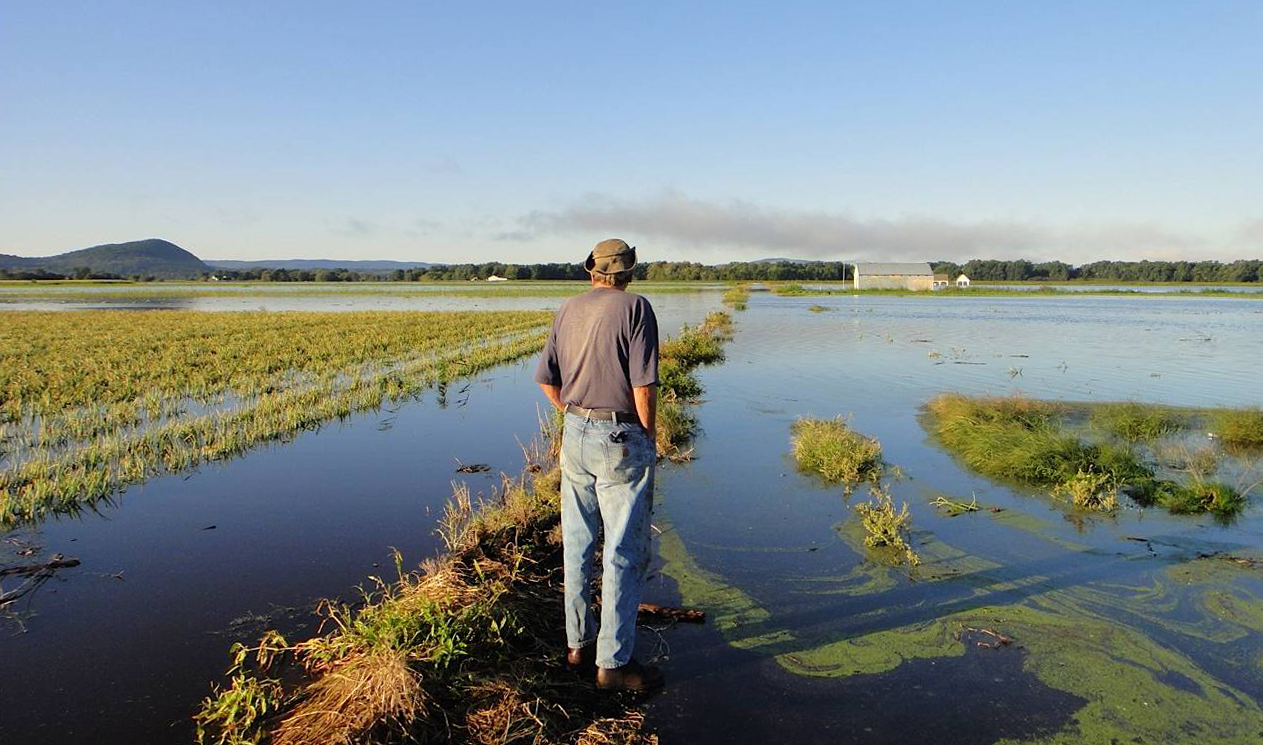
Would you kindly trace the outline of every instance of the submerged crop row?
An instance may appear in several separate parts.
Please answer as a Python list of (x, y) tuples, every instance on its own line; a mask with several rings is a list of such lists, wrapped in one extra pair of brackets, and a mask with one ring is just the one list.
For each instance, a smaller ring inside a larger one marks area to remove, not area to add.
[[(459, 484), (438, 528), (449, 550), (414, 573), (399, 572), (401, 578), (389, 584), (380, 580), (357, 607), (331, 602), (325, 605), (328, 633), (294, 645), (271, 630), (253, 648), (235, 644), (226, 684), (216, 687), (197, 715), (198, 742), (228, 745), (269, 742), (279, 745), (401, 741), (573, 743), (595, 745), (654, 743), (657, 739), (643, 731), (643, 716), (624, 699), (599, 695), (562, 666), (556, 640), (557, 621), (562, 617), (559, 512), (560, 471), (557, 467), (560, 427), (545, 424), (543, 441), (527, 451), (528, 466), (520, 479), (506, 481), (490, 501), (479, 503)], [(662, 344), (662, 358), (680, 366), (679, 375), (691, 379), (694, 367), (723, 360), (723, 342), (731, 333), (731, 318), (717, 312)], [(674, 385), (663, 385), (663, 405), (681, 410), (690, 403)], [(668, 457), (686, 444), (683, 439), (669, 444)]]
[(234, 456), (261, 442), (288, 437), (332, 419), (410, 397), (431, 386), (532, 354), (541, 347), (550, 313), (429, 313), (409, 312), (280, 314), (259, 312), (214, 314), (177, 312), (125, 313), (107, 311), (77, 314), (16, 313), (0, 333), (0, 389), (5, 393), (0, 434), (0, 526), (8, 526), (56, 511), (73, 511), (108, 496), (119, 488), (162, 472), (177, 472), (208, 461)]

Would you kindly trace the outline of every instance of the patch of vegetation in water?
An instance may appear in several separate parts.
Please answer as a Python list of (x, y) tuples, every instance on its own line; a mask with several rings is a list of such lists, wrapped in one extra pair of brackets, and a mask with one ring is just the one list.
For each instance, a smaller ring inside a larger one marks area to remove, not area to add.
[(1092, 618), (1059, 613), (1052, 602), (984, 607), (940, 617), (931, 621), (878, 631), (808, 649), (778, 654), (777, 661), (788, 671), (804, 675), (839, 677), (887, 672), (912, 659), (959, 657), (969, 639), (960, 633), (965, 629), (986, 629), (1009, 639), (1027, 652), (1022, 668), (1050, 687), (1081, 697), (1087, 703), (1073, 715), (1073, 723), (1057, 733), (1039, 738), (1040, 743), (1063, 744), (1125, 742), (1168, 743), (1244, 743), (1263, 735), (1263, 711), (1252, 698), (1211, 677), (1184, 655), (1161, 646), (1136, 630)]
[[(1210, 482), (1195, 476), (1187, 484), (1159, 477), (1151, 467), (1142, 462), (1130, 446), (1108, 442), (1088, 443), (1064, 425), (1065, 406), (1019, 397), (970, 397), (958, 394), (942, 394), (927, 404), (933, 431), (943, 445), (976, 472), (995, 478), (1052, 489), (1053, 494), (1070, 499), (1077, 507), (1088, 510), (1111, 511), (1117, 507), (1116, 492), (1123, 490), (1143, 505), (1159, 505), (1176, 514), (1209, 513), (1226, 520), (1239, 513), (1247, 503), (1244, 495), (1230, 485)], [(1113, 416), (1104, 422), (1137, 421), (1134, 417)], [(1138, 431), (1150, 429), (1153, 422), (1139, 427)]]
[(921, 561), (914, 568), (901, 569), (901, 557), (886, 551), (870, 549), (866, 543), (867, 532), (859, 521), (848, 520), (834, 527), (836, 534), (851, 550), (864, 559), (862, 575), (871, 575), (861, 586), (866, 592), (853, 591), (845, 594), (867, 594), (892, 589), (899, 584), (899, 577), (909, 578), (918, 582), (933, 582), (956, 578), (978, 577), (981, 582), (992, 584), (994, 580), (984, 576), (986, 572), (997, 569), (1001, 566), (987, 559), (968, 553), (943, 541), (930, 531), (909, 529), (906, 540), (914, 547)]
[(1232, 410), (1218, 410), (1211, 414), (1212, 432), (1228, 446), (1250, 450), (1263, 449), (1263, 410), (1255, 408)]
[(738, 311), (743, 311), (747, 309), (749, 297), (749, 289), (744, 285), (736, 285), (727, 290), (722, 296), (722, 300), (724, 304)]
[(1096, 429), (1129, 442), (1152, 441), (1183, 430), (1187, 425), (1186, 419), (1169, 409), (1132, 402), (1104, 404), (1093, 408), (1090, 415), (1090, 424)]
[(803, 417), (793, 423), (791, 439), (793, 452), (798, 465), (803, 470), (816, 473), (829, 483), (838, 483), (850, 489), (865, 481), (876, 483), (882, 473), (881, 445), (877, 440), (861, 435), (850, 428), (841, 416), (830, 419)]
[(855, 505), (855, 510), (859, 513), (865, 534), (864, 542), (866, 546), (883, 552), (898, 562), (915, 567), (921, 563), (921, 558), (911, 545), (910, 532), (911, 516), (906, 502), (902, 504), (900, 509), (895, 509), (888, 486), (882, 487), (875, 486), (871, 488), (872, 498), (868, 502)]

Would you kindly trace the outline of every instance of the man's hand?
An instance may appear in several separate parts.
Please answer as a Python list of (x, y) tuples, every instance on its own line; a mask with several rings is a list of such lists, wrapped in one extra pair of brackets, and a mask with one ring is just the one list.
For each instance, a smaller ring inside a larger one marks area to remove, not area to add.
[(561, 390), (560, 386), (555, 386), (541, 383), (539, 386), (542, 391), (556, 409), (560, 410), (564, 409), (564, 404), (561, 400)]
[(633, 394), (637, 415), (641, 425), (652, 441), (656, 443), (656, 415), (657, 385), (639, 387), (633, 387)]

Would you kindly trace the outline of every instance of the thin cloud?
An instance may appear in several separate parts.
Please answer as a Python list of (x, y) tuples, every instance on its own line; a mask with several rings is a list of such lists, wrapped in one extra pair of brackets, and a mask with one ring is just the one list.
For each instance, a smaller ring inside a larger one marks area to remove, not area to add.
[(348, 218), (344, 222), (336, 224), (332, 227), (333, 232), (345, 236), (360, 237), (369, 235), (377, 232), (378, 226), (374, 223), (358, 218)]
[(526, 241), (548, 234), (626, 234), (730, 254), (791, 256), (795, 258), (909, 260), (997, 257), (1086, 261), (1105, 258), (1162, 258), (1186, 255), (1206, 246), (1202, 240), (1152, 224), (1079, 225), (1068, 228), (1056, 228), (1040, 224), (1011, 221), (963, 222), (916, 215), (894, 218), (860, 218), (837, 212), (769, 208), (746, 201), (714, 202), (693, 198), (676, 191), (665, 191), (643, 200), (627, 200), (593, 192), (559, 209), (534, 211), (518, 219), (519, 229), (497, 234), (496, 240)]

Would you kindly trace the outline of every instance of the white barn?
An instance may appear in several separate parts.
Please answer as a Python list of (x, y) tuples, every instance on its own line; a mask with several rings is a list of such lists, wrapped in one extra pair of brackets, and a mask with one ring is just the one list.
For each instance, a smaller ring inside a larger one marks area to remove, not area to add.
[(887, 289), (934, 290), (934, 272), (928, 263), (855, 263), (853, 267), (853, 285), (856, 290)]

